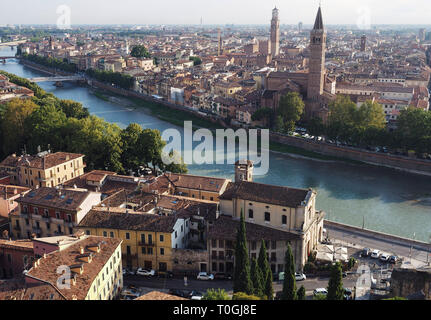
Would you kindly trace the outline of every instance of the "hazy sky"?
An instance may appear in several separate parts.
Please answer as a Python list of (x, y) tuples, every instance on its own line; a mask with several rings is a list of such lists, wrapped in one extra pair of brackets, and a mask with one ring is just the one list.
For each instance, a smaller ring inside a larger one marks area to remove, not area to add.
[[(320, 0), (149, 0), (20, 0), (15, 2), (10, 0), (1, 5), (0, 16), (0, 24), (55, 24), (61, 14), (57, 14), (57, 8), (61, 5), (68, 5), (71, 10), (71, 24), (199, 24), (202, 16), (204, 24), (269, 24), (272, 8), (276, 5), (280, 10), (280, 16), (281, 24), (297, 24), (300, 20), (305, 24), (311, 24), (315, 17)], [(431, 0), (322, 0), (323, 19), (325, 24), (360, 24), (367, 20), (372, 24), (431, 24)]]

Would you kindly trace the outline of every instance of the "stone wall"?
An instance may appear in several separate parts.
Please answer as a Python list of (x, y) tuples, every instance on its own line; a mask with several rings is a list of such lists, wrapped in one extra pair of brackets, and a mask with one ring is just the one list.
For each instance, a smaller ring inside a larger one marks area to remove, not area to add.
[(404, 269), (400, 269), (396, 268), (392, 273), (391, 284), (391, 296), (395, 298), (395, 296), (408, 298), (412, 299), (416, 299), (423, 294), (426, 300), (431, 300), (431, 269), (426, 270)]
[(345, 147), (339, 147), (335, 145), (317, 142), (295, 137), (271, 133), (270, 136), (271, 141), (293, 146), (318, 153), (330, 156), (347, 159), (358, 161), (366, 163), (388, 167), (410, 172), (422, 174), (431, 176), (431, 161), (411, 158), (402, 156), (390, 155), (369, 151)]
[(201, 265), (204, 264), (207, 266), (205, 271), (209, 271), (209, 256), (208, 251), (204, 250), (175, 249), (172, 249), (173, 273), (178, 275), (185, 274), (195, 276), (201, 271)]

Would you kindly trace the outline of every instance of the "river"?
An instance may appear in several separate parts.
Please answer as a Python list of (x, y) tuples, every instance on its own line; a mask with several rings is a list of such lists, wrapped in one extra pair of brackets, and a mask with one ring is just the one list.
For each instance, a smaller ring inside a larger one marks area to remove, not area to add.
[[(431, 178), (398, 171), (392, 169), (367, 165), (359, 165), (340, 162), (326, 162), (304, 159), (300, 159), (286, 155), (270, 153), (270, 168), (268, 174), (254, 178), (256, 182), (302, 188), (313, 188), (317, 190), (317, 208), (327, 212), (327, 219), (338, 222), (361, 227), (364, 221), (366, 228), (391, 234), (428, 242), (431, 236)], [(109, 122), (115, 123), (124, 128), (130, 123), (135, 122), (146, 128), (163, 130), (176, 127), (155, 117), (145, 108), (136, 109), (128, 106), (103, 100), (95, 96), (88, 87), (83, 87), (70, 83), (65, 83), (64, 87), (58, 88), (51, 83), (39, 83), (41, 87), (61, 98), (74, 100), (80, 102), (89, 109), (90, 113), (98, 116)], [(232, 165), (189, 165), (189, 174), (229, 178), (233, 179), (234, 169)], [(28, 68), (13, 60), (7, 60), (6, 64), (0, 64), (0, 69), (28, 78), (44, 75)], [(15, 52), (8, 48), (0, 48), (0, 56), (12, 56)]]

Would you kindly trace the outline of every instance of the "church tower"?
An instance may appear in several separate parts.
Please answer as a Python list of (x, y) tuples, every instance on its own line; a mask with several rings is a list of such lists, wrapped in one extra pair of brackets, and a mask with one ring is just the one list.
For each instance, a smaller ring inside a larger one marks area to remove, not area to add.
[(275, 7), (272, 12), (271, 29), (270, 41), (271, 43), (271, 50), (272, 58), (273, 58), (279, 55), (280, 39), (280, 27), (279, 14), (279, 10)]
[(319, 7), (315, 22), (314, 27), (310, 35), (310, 48), (309, 71), (308, 81), (307, 96), (309, 100), (317, 101), (320, 95), (322, 95), (324, 87), (325, 71), (325, 63), (326, 41), (326, 32), (324, 29), (322, 15), (321, 11), (321, 7)]

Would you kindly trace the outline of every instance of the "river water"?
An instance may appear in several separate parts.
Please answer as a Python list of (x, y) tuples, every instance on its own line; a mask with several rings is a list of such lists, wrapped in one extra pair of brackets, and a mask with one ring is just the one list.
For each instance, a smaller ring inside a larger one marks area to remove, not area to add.
[[(358, 165), (341, 162), (324, 162), (298, 158), (270, 152), (270, 161), (269, 172), (264, 176), (254, 177), (255, 182), (302, 188), (313, 188), (317, 190), (317, 208), (327, 212), (327, 219), (360, 227), (364, 224), (366, 228), (387, 233), (428, 242), (431, 235), (431, 178), (397, 171), (392, 169), (367, 165)], [(148, 109), (142, 108), (137, 109), (123, 104), (106, 101), (98, 98), (87, 87), (83, 87), (70, 83), (65, 83), (64, 88), (57, 88), (51, 83), (39, 83), (41, 87), (61, 98), (74, 100), (80, 102), (89, 109), (90, 113), (98, 116), (123, 128), (132, 122), (139, 123), (142, 127), (163, 130), (176, 127), (153, 116)], [(232, 165), (215, 165), (188, 165), (190, 174), (230, 178), (234, 178), (234, 169)], [(44, 74), (28, 68), (13, 60), (7, 60), (6, 64), (0, 63), (0, 69), (28, 78), (40, 76)], [(0, 56), (10, 56), (15, 53), (8, 48), (0, 48)]]

